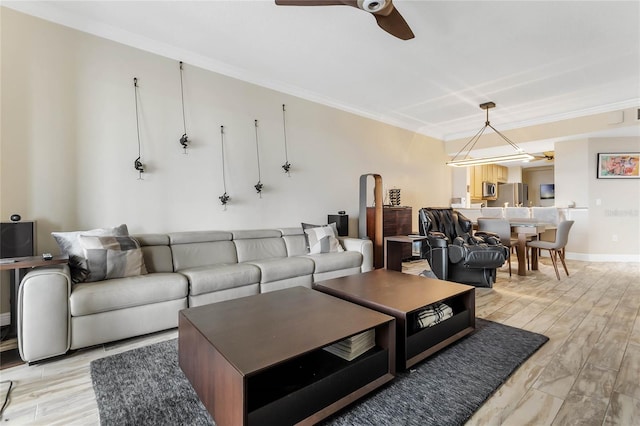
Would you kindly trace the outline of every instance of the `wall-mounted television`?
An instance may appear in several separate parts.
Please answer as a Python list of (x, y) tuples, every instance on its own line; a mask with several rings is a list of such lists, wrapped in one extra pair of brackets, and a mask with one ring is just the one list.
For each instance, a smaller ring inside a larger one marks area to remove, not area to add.
[(541, 184), (540, 187), (540, 199), (554, 199), (555, 197), (555, 193), (554, 184)]

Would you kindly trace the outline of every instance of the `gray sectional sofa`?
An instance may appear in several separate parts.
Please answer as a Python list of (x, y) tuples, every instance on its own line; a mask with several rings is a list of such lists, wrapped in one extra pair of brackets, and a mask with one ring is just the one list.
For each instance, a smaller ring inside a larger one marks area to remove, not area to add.
[(141, 246), (147, 273), (142, 275), (73, 284), (68, 265), (59, 265), (31, 270), (23, 279), (18, 293), (18, 343), (20, 355), (25, 362), (33, 362), (64, 354), (69, 350), (81, 348), (177, 327), (179, 311), (186, 308), (296, 286), (312, 287), (312, 282), (373, 270), (372, 241), (352, 238), (339, 238), (345, 251), (329, 253), (308, 254), (303, 230), (298, 228), (230, 231), (205, 231), (138, 235), (134, 236)]

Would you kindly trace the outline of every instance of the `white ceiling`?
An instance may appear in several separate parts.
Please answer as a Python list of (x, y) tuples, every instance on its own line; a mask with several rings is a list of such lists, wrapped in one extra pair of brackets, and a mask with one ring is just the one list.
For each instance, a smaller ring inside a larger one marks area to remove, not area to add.
[[(347, 6), (306, 7), (276, 6), (274, 1), (2, 1), (3, 5), (91, 33), (241, 79), (446, 140), (470, 136), (482, 126), (485, 114), (477, 105), (493, 100), (498, 106), (489, 113), (493, 126), (502, 130), (626, 108), (640, 105), (640, 1), (393, 1), (414, 32), (415, 38), (404, 42), (382, 31), (369, 13)], [(540, 145), (540, 151), (550, 148)]]

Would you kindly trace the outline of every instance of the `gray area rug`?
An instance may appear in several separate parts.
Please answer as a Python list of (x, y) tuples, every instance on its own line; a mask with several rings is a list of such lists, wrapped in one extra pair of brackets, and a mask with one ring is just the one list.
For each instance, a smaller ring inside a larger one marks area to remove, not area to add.
[[(502, 383), (531, 355), (549, 339), (545, 336), (477, 318), (477, 329), (471, 334), (415, 366), (409, 371), (399, 373), (394, 380), (326, 420), (325, 425), (462, 425)], [(93, 361), (90, 368), (102, 425), (211, 425), (215, 424), (178, 365), (176, 339)]]

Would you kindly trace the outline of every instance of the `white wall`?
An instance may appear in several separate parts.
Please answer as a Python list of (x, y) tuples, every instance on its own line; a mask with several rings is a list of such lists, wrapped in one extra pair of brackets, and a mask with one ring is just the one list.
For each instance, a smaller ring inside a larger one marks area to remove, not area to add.
[[(177, 140), (183, 132), (178, 61), (161, 57), (22, 14), (1, 7), (1, 82), (2, 120), (0, 154), (0, 216), (5, 222), (13, 212), (38, 222), (38, 252), (58, 250), (49, 232), (111, 226), (126, 223), (132, 233), (297, 226), (301, 222), (326, 223), (326, 215), (343, 209), (353, 218), (358, 216), (359, 176), (368, 173), (381, 173), (385, 189), (400, 187), (402, 204), (414, 207), (414, 226), (417, 230), (417, 208), (432, 205), (448, 205), (451, 195), (451, 179), (442, 142), (427, 137), (187, 65), (184, 72), (187, 131), (193, 143), (185, 156)], [(137, 150), (133, 76), (139, 78), (139, 103), (143, 161), (149, 170), (140, 181), (133, 165)], [(220, 126), (227, 128), (225, 152), (228, 194), (233, 198), (225, 211), (217, 198), (222, 194)], [(287, 137), (290, 163), (294, 164), (290, 178), (280, 168), (285, 161), (281, 104), (287, 104)], [(258, 118), (263, 195), (260, 199), (252, 186), (258, 181), (254, 121)], [(357, 235), (357, 227), (352, 220), (351, 235)]]

